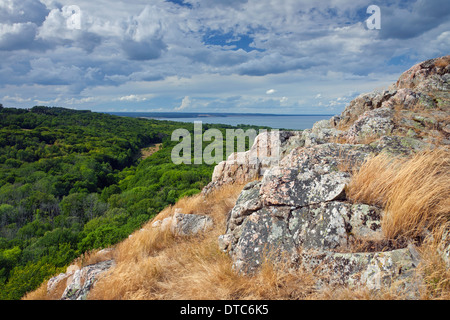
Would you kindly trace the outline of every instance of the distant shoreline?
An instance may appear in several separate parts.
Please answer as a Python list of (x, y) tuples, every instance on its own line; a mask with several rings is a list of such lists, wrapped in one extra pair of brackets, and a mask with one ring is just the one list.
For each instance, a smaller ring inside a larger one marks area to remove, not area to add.
[(170, 112), (102, 112), (108, 114), (121, 116), (125, 116), (142, 117), (139, 115), (143, 115), (144, 117), (157, 118), (184, 118), (217, 117), (250, 117), (285, 116), (300, 116), (331, 117), (336, 114), (279, 114), (257, 113), (207, 113), (203, 112), (199, 113), (192, 113)]
[(229, 125), (233, 126), (244, 125), (250, 125), (264, 127), (268, 127), (273, 129), (292, 130), (301, 130), (310, 129), (317, 121), (330, 119), (334, 115), (323, 115), (313, 114), (297, 115), (275, 114), (233, 113), (188, 113), (170, 112), (162, 113), (140, 112), (111, 112), (108, 114), (119, 116), (140, 118), (166, 121), (189, 122), (199, 121), (204, 123)]

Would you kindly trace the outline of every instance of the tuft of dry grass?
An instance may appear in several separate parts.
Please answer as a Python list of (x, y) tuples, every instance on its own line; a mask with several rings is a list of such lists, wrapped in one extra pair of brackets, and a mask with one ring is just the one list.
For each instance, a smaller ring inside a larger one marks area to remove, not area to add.
[(436, 149), (421, 152), (410, 158), (394, 157), (385, 154), (381, 154), (368, 160), (363, 164), (358, 172), (354, 174), (347, 189), (349, 199), (355, 202), (362, 202), (383, 207), (385, 212), (382, 218), (382, 227), (386, 237), (392, 239), (402, 237), (414, 238), (421, 235), (425, 228), (431, 229), (450, 221), (450, 190), (449, 186), (450, 176), (450, 154), (448, 149)]
[(423, 284), (421, 299), (450, 300), (450, 271), (442, 257), (442, 253), (443, 245), (448, 245), (448, 243), (444, 244), (442, 241), (443, 232), (448, 232), (450, 229), (450, 223), (447, 223), (435, 229), (433, 234), (427, 237), (424, 243), (420, 249), (421, 261), (418, 267), (418, 273), (422, 276)]
[[(45, 281), (35, 290), (27, 293), (23, 296), (21, 300), (54, 300), (59, 299), (64, 291), (65, 288), (60, 288), (63, 286), (58, 286), (57, 290), (54, 290), (57, 292), (50, 295), (47, 291), (47, 287), (48, 281)], [(61, 295), (58, 296), (59, 292)]]

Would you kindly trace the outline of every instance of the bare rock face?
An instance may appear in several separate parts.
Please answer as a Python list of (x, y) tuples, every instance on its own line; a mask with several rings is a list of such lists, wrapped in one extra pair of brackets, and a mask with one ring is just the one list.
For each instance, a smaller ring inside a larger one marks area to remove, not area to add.
[(306, 170), (302, 171), (298, 168), (290, 168), (274, 167), (264, 175), (260, 191), (262, 200), (265, 205), (288, 205), (297, 207), (345, 198), (345, 187), (349, 180), (349, 175), (346, 173), (327, 170), (321, 172), (317, 170)]
[(345, 109), (342, 113), (340, 117), (340, 124), (341, 126), (349, 124), (353, 120), (368, 111), (374, 110), (382, 107), (383, 103), (387, 101), (398, 92), (395, 90), (389, 90), (391, 91), (376, 92), (363, 94), (359, 96), (351, 102)]
[(400, 89), (403, 88), (427, 90), (432, 90), (434, 89), (448, 92), (450, 88), (449, 87), (450, 61), (450, 56), (446, 56), (433, 59), (417, 64), (401, 75), (396, 84), (396, 87)]
[[(363, 285), (375, 290), (398, 281), (403, 282), (403, 288), (411, 292), (412, 299), (419, 288), (413, 273), (421, 259), (413, 245), (398, 247), (385, 247), (385, 252), (377, 251), (378, 247), (366, 252), (351, 253), (347, 250), (352, 241), (363, 240), (369, 243), (381, 243), (385, 241), (381, 224), (383, 210), (363, 203), (352, 203), (346, 197), (346, 187), (350, 180), (349, 172), (356, 169), (369, 158), (382, 152), (394, 155), (406, 155), (440, 145), (450, 145), (449, 102), (450, 55), (416, 65), (402, 75), (396, 84), (386, 91), (363, 94), (350, 103), (341, 115), (316, 123), (312, 129), (296, 133), (282, 133), (278, 141), (271, 144), (280, 147), (279, 161), (254, 160), (258, 155), (255, 151), (261, 144), (261, 139), (243, 156), (254, 161), (245, 161), (238, 166), (232, 159), (218, 165), (213, 177), (213, 182), (209, 187), (235, 181), (243, 182), (252, 178), (263, 179), (247, 184), (228, 216), (226, 233), (219, 237), (219, 248), (231, 256), (236, 270), (243, 273), (255, 273), (265, 260), (287, 262), (292, 266), (316, 271), (327, 277), (319, 277), (328, 284)], [(448, 245), (441, 249), (448, 262)]]
[(230, 213), (228, 221), (226, 234), (219, 238), (219, 243), (222, 250), (230, 253), (234, 260), (236, 269), (245, 272), (251, 272), (257, 269), (266, 258), (283, 257), (296, 262), (299, 258), (298, 253), (300, 249), (311, 249), (330, 250), (347, 245), (349, 235), (363, 239), (378, 240), (382, 238), (380, 221), (381, 215), (380, 209), (362, 204), (354, 205), (340, 201), (333, 200), (334, 196), (324, 196), (321, 201), (316, 198), (296, 204), (292, 203), (263, 204), (259, 196), (264, 193), (262, 182), (248, 184), (237, 201), (236, 205)]
[(366, 139), (377, 138), (391, 134), (394, 128), (394, 123), (393, 119), (394, 115), (394, 111), (389, 108), (385, 107), (374, 110), (367, 111), (352, 125), (348, 131), (346, 136), (348, 142), (354, 144), (363, 142)]

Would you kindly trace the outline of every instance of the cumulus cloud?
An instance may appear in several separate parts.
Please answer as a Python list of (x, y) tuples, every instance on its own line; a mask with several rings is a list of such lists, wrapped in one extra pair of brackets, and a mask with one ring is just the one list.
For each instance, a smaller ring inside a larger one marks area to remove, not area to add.
[[(182, 110), (203, 104), (209, 108), (260, 110), (260, 105), (268, 109), (281, 104), (288, 109), (318, 102), (317, 92), (322, 92), (336, 109), (348, 100), (336, 100), (343, 95), (334, 92), (352, 87), (357, 91), (372, 87), (373, 83), (385, 85), (414, 63), (448, 53), (450, 49), (449, 20), (450, 3), (446, 0), (379, 1), (382, 17), (382, 30), (366, 30), (364, 21), (368, 18), (366, 11), (369, 4), (364, 0), (334, 0), (320, 1), (294, 0), (275, 1), (271, 0), (178, 0), (130, 1), (88, 0), (1, 0), (0, 5), (0, 95), (22, 106), (37, 96), (39, 101), (55, 101), (55, 89), (61, 103), (78, 103), (92, 106), (96, 103), (155, 103), (152, 107)], [(104, 99), (85, 100), (99, 92)], [(117, 88), (123, 88), (124, 92), (117, 93)], [(184, 97), (181, 102), (173, 97)], [(154, 96), (145, 96), (150, 90)]]
[(24, 23), (30, 22), (40, 26), (44, 21), (49, 11), (47, 7), (43, 3), (38, 0), (23, 0), (19, 1), (13, 0), (2, 0), (0, 3), (0, 21), (5, 24)]
[(445, 20), (450, 21), (450, 3), (446, 0), (416, 0), (418, 1), (411, 2), (400, 8), (392, 6), (388, 6), (382, 7), (382, 26), (380, 34), (381, 38), (406, 39), (415, 38), (439, 26)]
[(123, 96), (117, 99), (119, 101), (124, 101), (137, 102), (141, 102), (149, 100), (152, 96), (153, 95), (137, 95), (133, 94), (131, 95)]
[(185, 96), (182, 101), (180, 106), (175, 108), (176, 111), (180, 111), (190, 107), (192, 102), (189, 96)]
[(10, 51), (29, 48), (31, 43), (34, 41), (37, 30), (37, 26), (33, 23), (27, 22), (25, 23), (15, 23), (10, 25), (6, 24), (0, 24), (0, 50)]

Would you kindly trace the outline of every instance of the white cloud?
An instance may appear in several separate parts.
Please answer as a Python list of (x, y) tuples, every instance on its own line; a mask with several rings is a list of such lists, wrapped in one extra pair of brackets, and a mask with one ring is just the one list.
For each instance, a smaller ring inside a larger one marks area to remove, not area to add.
[(280, 103), (282, 104), (288, 102), (289, 99), (287, 97), (283, 97), (280, 99)]
[(141, 102), (149, 100), (154, 95), (136, 95), (132, 94), (132, 95), (123, 96), (115, 100), (120, 101), (124, 101), (137, 102)]
[(270, 90), (266, 91), (266, 94), (270, 95), (275, 93), (277, 91), (274, 89), (268, 89)]
[(30, 22), (26, 22), (27, 23), (0, 24), (0, 50), (4, 50), (9, 51), (17, 50), (29, 48), (31, 43), (33, 42), (36, 35), (37, 27), (34, 23)]
[(11, 97), (7, 95), (3, 97), (3, 100), (6, 101), (16, 102), (20, 103), (29, 102), (31, 101), (31, 98), (23, 98), (19, 96), (16, 95), (16, 96)]
[(191, 106), (192, 101), (191, 100), (189, 96), (185, 96), (182, 101), (180, 106), (175, 108), (174, 110), (179, 111), (183, 110)]

